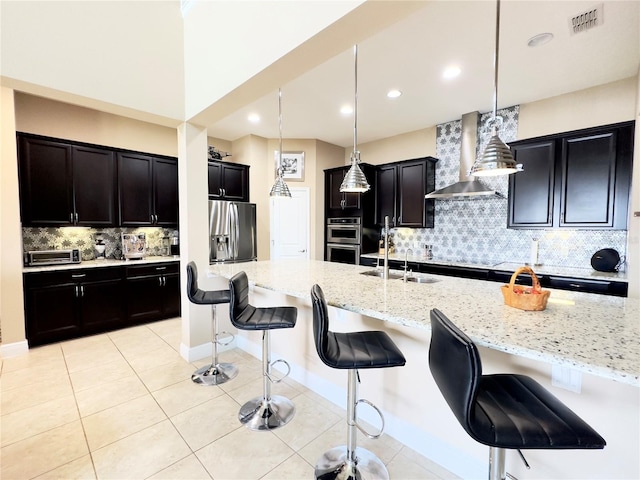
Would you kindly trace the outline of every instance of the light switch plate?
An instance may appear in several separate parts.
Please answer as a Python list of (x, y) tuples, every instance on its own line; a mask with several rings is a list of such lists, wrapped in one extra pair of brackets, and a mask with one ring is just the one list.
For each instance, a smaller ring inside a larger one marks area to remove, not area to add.
[(581, 393), (581, 372), (572, 369), (568, 367), (557, 365), (552, 365), (552, 385), (561, 388), (577, 393)]

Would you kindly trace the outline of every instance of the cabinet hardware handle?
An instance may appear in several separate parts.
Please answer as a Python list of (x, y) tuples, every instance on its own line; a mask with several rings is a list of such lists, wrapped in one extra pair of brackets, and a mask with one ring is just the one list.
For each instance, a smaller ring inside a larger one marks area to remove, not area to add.
[(156, 267), (156, 270), (166, 270), (167, 267)]
[(150, 217), (150, 223), (153, 224), (153, 214), (151, 214)]
[(81, 297), (84, 297), (84, 286), (80, 286)]
[(73, 225), (74, 217), (73, 212), (71, 212), (70, 215), (70, 223), (72, 223)]
[(162, 278), (160, 275), (158, 278), (159, 282), (159, 286), (162, 286)]
[(568, 284), (572, 287), (577, 288), (582, 288), (582, 285), (580, 284), (572, 283)]
[(72, 273), (71, 278), (83, 278), (87, 275), (85, 274), (73, 274)]
[(163, 286), (166, 286), (166, 277), (163, 276)]
[(75, 222), (77, 225), (78, 221), (78, 213), (75, 213)]
[(75, 292), (75, 297), (78, 298), (79, 296), (79, 287), (77, 284), (74, 288)]
[(155, 224), (159, 223), (158, 222), (158, 216), (156, 213), (155, 218)]
[(219, 196), (222, 197), (223, 195), (222, 191), (223, 192), (221, 187), (219, 187)]

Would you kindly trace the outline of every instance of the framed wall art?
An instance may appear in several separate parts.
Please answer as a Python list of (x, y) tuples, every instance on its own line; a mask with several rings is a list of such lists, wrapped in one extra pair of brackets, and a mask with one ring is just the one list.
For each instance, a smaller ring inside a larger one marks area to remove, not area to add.
[[(288, 152), (282, 151), (282, 159), (283, 177), (285, 180), (298, 181), (304, 181), (304, 152)], [(277, 174), (278, 163), (279, 159), (279, 152), (275, 150), (275, 169)]]

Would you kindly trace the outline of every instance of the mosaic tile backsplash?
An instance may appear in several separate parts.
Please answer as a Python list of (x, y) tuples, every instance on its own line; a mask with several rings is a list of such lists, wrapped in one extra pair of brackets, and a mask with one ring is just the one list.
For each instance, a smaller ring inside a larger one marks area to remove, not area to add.
[[(482, 182), (503, 194), (505, 198), (468, 198), (452, 200), (435, 200), (435, 225), (433, 229), (419, 229), (399, 228), (391, 230), (397, 253), (403, 253), (410, 247), (416, 255), (423, 249), (425, 244), (433, 245), (433, 255), (435, 260), (491, 265), (504, 262), (525, 263), (529, 261), (532, 240), (536, 239), (539, 243), (539, 263), (567, 267), (590, 268), (590, 260), (593, 253), (602, 248), (615, 248), (622, 256), (626, 255), (627, 231), (595, 230), (516, 230), (506, 228), (508, 181), (506, 176), (482, 178)], [(461, 120), (437, 125), (436, 155), (439, 160), (436, 166), (436, 189), (458, 182), (460, 156)], [(517, 138), (519, 105), (497, 111), (505, 119), (500, 138), (507, 143)], [(488, 113), (480, 115), (477, 153), (483, 150), (489, 136), (486, 126), (492, 115)]]
[(83, 227), (39, 228), (25, 228), (21, 229), (23, 234), (23, 247), (24, 253), (31, 250), (64, 249), (79, 249), (82, 261), (93, 260), (96, 255), (94, 247), (97, 238), (102, 238), (106, 246), (105, 253), (106, 258), (113, 259), (120, 259), (122, 255), (121, 233), (145, 233), (146, 237), (147, 251), (147, 256), (157, 256), (167, 254), (163, 244), (163, 238), (172, 236), (176, 230), (156, 227), (126, 228), (109, 228), (99, 229)]

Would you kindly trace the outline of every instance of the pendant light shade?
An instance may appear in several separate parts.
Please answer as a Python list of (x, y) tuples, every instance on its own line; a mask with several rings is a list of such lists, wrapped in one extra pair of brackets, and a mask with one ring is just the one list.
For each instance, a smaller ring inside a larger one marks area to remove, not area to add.
[(351, 166), (340, 187), (340, 192), (347, 192), (362, 193), (368, 191), (370, 187), (364, 174), (359, 166), (360, 160), (360, 153), (357, 149), (357, 73), (358, 69), (357, 56), (357, 44), (354, 47), (354, 63), (355, 77), (354, 100), (354, 147), (351, 156)]
[(493, 117), (491, 121), (491, 137), (483, 152), (473, 165), (469, 173), (473, 176), (494, 176), (514, 173), (522, 170), (522, 165), (516, 164), (513, 155), (505, 143), (499, 138), (498, 134), (502, 124), (502, 118), (497, 116), (498, 75), (499, 57), (500, 4), (500, 0), (497, 0), (496, 15), (496, 38), (494, 56), (494, 84), (493, 107)]
[(270, 194), (271, 197), (282, 197), (291, 198), (291, 193), (283, 177), (282, 156), (282, 121), (281, 90), (279, 87), (278, 92), (278, 100), (279, 122), (279, 147), (278, 158), (277, 173), (275, 182), (271, 189)]

